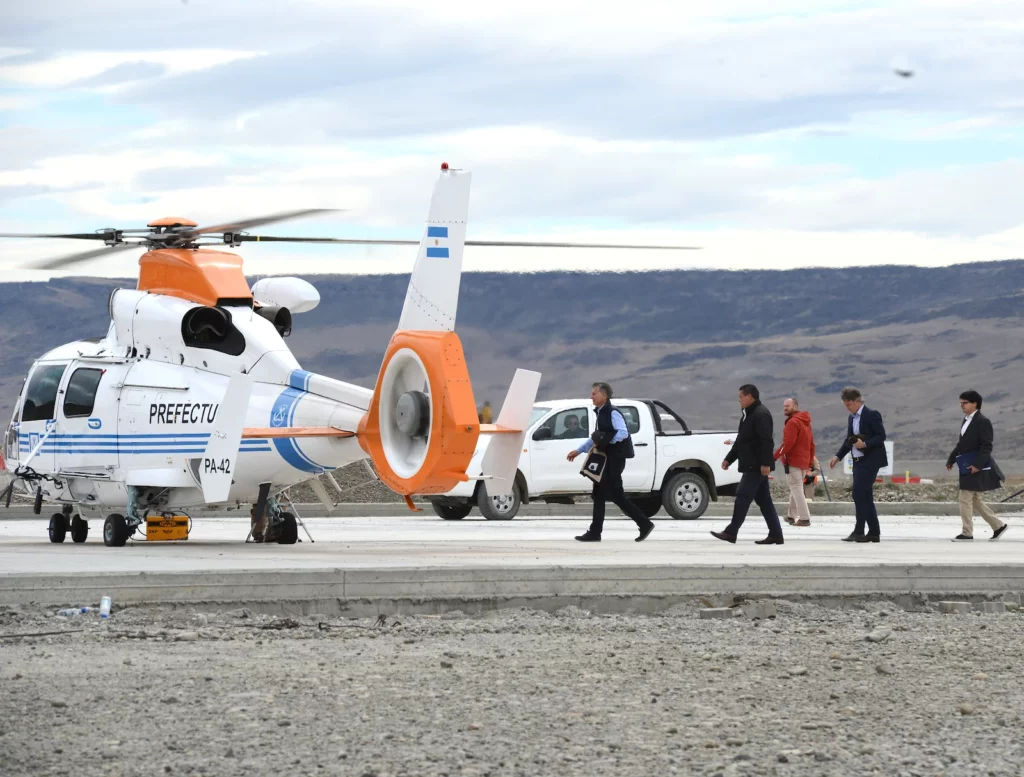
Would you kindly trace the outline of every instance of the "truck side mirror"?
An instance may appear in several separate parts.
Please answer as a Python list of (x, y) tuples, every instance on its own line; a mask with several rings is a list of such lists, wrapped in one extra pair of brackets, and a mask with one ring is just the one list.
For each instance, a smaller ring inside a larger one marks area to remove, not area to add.
[(539, 427), (534, 434), (532, 439), (535, 441), (540, 441), (550, 439), (553, 437), (553, 432), (551, 427), (547, 426)]

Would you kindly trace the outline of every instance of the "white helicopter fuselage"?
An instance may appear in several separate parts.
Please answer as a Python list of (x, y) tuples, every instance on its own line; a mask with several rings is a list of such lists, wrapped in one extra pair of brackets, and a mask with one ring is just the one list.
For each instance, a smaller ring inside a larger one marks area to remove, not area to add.
[[(313, 427), (355, 430), (369, 404), (373, 391), (303, 371), (273, 324), (246, 305), (222, 306), (231, 318), (229, 336), (209, 341), (198, 340), (187, 333), (187, 317), (201, 305), (171, 296), (121, 289), (110, 295), (111, 324), (106, 336), (98, 341), (81, 341), (56, 348), (35, 362), (17, 403), (4, 448), (11, 471), (23, 462), (45, 478), (34, 482), (46, 500), (78, 504), (85, 514), (124, 508), (133, 486), (141, 503), (176, 509), (206, 504), (197, 468), (216, 425), (231, 373), (245, 372), (254, 380), (244, 426), (252, 428)], [(354, 437), (264, 438), (242, 439), (227, 503), (252, 503), (262, 483), (270, 483), (274, 492), (367, 456)]]
[[(309, 480), (320, 501), (331, 507), (329, 495), (315, 476), (368, 457), (378, 477), (413, 509), (412, 494), (445, 493), (464, 479), (480, 434), (495, 434), (478, 476), (497, 489), (511, 489), (525, 431), (540, 379), (539, 373), (517, 369), (496, 424), (479, 424), (462, 342), (454, 332), (469, 198), (470, 174), (441, 166), (396, 332), (385, 350), (374, 390), (302, 370), (282, 338), (291, 332), (291, 316), (315, 308), (320, 296), (310, 284), (298, 278), (264, 278), (249, 288), (238, 255), (204, 248), (205, 235), (219, 231), (228, 246), (244, 242), (236, 224), (194, 230), (195, 223), (172, 216), (154, 221), (138, 244), (144, 244), (137, 289), (113, 291), (109, 301), (110, 325), (103, 339), (74, 342), (51, 351), (33, 363), (5, 437), (0, 473), (11, 480), (2, 497), (9, 500), (15, 488), (35, 497), (38, 514), (45, 499), (65, 506), (49, 520), (50, 542), (61, 543), (69, 531), (75, 544), (87, 541), (88, 519), (104, 515), (103, 543), (120, 548), (151, 520), (161, 533), (156, 539), (178, 538), (180, 511), (203, 505), (252, 505), (253, 539), (294, 544), (298, 517), (285, 509), (290, 486)], [(98, 236), (116, 249), (122, 233), (108, 229)]]

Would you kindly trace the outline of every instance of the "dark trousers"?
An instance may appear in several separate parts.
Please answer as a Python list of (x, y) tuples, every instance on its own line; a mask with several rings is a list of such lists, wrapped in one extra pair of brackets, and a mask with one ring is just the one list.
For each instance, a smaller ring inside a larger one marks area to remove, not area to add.
[(862, 465), (854, 458), (853, 471), (852, 497), (855, 504), (856, 523), (853, 534), (860, 535), (865, 534), (865, 525), (869, 535), (878, 536), (880, 532), (878, 516), (873, 497), (873, 489), (879, 468)]
[(769, 536), (776, 537), (782, 537), (782, 530), (778, 514), (771, 497), (769, 478), (758, 471), (743, 473), (736, 491), (732, 521), (725, 531), (731, 535), (736, 536), (744, 522), (752, 501), (757, 503), (767, 524)]
[(626, 463), (626, 459), (615, 459), (609, 458), (602, 476), (600, 483), (595, 483), (593, 491), (593, 516), (589, 534), (600, 536), (602, 532), (605, 515), (606, 502), (610, 501), (620, 508), (625, 514), (631, 518), (641, 527), (647, 526), (651, 522), (637, 506), (630, 501), (624, 491), (622, 480), (622, 473)]

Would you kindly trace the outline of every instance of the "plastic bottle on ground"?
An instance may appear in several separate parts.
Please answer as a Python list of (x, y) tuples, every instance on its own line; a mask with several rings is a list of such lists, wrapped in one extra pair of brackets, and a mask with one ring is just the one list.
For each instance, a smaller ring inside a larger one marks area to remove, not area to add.
[(108, 596), (102, 596), (100, 604), (100, 617), (104, 619), (109, 618), (111, 610), (111, 598)]

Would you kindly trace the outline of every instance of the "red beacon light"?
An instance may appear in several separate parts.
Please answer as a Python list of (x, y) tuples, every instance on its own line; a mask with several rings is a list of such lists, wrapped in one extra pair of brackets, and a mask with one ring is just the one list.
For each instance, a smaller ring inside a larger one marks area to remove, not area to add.
[(441, 165), (441, 169), (442, 171), (446, 171), (450, 168), (447, 162), (442, 162)]

